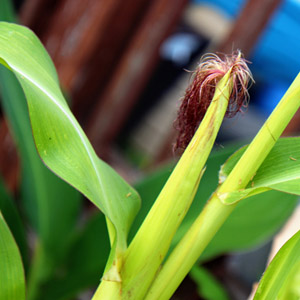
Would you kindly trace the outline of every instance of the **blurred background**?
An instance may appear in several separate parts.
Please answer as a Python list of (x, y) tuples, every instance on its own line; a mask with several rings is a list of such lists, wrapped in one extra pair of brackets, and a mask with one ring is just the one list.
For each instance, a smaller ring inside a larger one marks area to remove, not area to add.
[[(208, 52), (230, 53), (239, 48), (249, 62), (255, 83), (250, 90), (250, 104), (244, 113), (224, 122), (216, 144), (217, 148), (234, 141), (249, 140), (254, 136), (300, 70), (300, 0), (294, 0), (136, 0), (14, 0), (13, 4), (18, 18), (18, 22), (31, 28), (39, 37), (52, 58), (57, 69), (62, 87), (74, 113), (90, 139), (99, 156), (116, 168), (129, 182), (134, 182), (150, 170), (174, 158), (172, 146), (176, 137), (173, 125), (180, 102), (191, 75), (202, 55)], [(1, 115), (0, 128), (0, 171), (9, 189), (14, 192), (18, 186), (20, 165), (13, 141), (9, 133), (5, 118)], [(286, 135), (296, 135), (300, 129), (300, 117), (298, 113), (285, 132)], [(239, 269), (245, 262), (240, 255), (233, 258), (229, 263), (233, 269), (238, 263)], [(239, 289), (239, 284), (234, 288)]]
[[(194, 70), (201, 56), (207, 52), (231, 53), (234, 49), (241, 49), (250, 65), (255, 81), (250, 91), (251, 96), (250, 105), (244, 114), (225, 122), (218, 139), (220, 144), (240, 138), (247, 139), (253, 137), (300, 70), (300, 21), (298, 17), (300, 13), (300, 0), (235, 0), (231, 1), (219, 0), (129, 0), (125, 2), (118, 0), (101, 1), (89, 0), (20, 0), (14, 2), (19, 22), (31, 28), (39, 37), (52, 57), (58, 72), (61, 83), (75, 115), (80, 122), (99, 155), (118, 169), (130, 180), (135, 174), (135, 166), (139, 169), (151, 167), (173, 157), (172, 146), (176, 134), (173, 129), (173, 124), (180, 101), (191, 75), (188, 71)], [(12, 188), (16, 183), (17, 163), (12, 151), (7, 129), (2, 120), (0, 133), (1, 151), (0, 168)], [(289, 135), (299, 130), (299, 122), (295, 118), (288, 130)]]

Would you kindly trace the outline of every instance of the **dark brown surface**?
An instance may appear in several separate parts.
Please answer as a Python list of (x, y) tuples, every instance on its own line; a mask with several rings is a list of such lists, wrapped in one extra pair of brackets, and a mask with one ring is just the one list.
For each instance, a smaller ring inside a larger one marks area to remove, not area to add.
[(87, 119), (91, 107), (115, 71), (115, 65), (120, 59), (124, 50), (132, 37), (149, 4), (148, 0), (127, 0), (126, 5), (120, 0), (101, 1), (87, 0), (63, 0), (59, 1), (53, 0), (26, 0), (21, 13), (21, 21), (34, 30), (38, 35), (46, 47), (55, 64), (63, 87), (72, 98), (73, 110), (80, 119)]
[(7, 188), (12, 192), (16, 191), (18, 185), (19, 175), (19, 166), (20, 168), (19, 160), (13, 140), (9, 132), (8, 127), (6, 122), (3, 118), (0, 122), (0, 146), (1, 144), (0, 151), (0, 175), (4, 180)]
[(75, 77), (73, 87), (72, 85), (73, 108), (76, 115), (81, 115), (85, 121), (93, 109), (95, 104), (99, 99), (113, 76), (127, 48), (147, 10), (150, 2), (146, 0), (128, 0), (125, 7), (119, 2), (102, 35), (97, 34), (96, 39), (96, 43), (89, 57), (87, 57), (83, 64), (80, 73)]
[(65, 0), (60, 2), (55, 14), (51, 17), (49, 28), (41, 38), (54, 61), (58, 71), (62, 84), (68, 91), (72, 91), (73, 85), (76, 77), (80, 72), (82, 66), (86, 59), (89, 58), (98, 42), (99, 38), (105, 36), (108, 25), (112, 18), (117, 6), (120, 4), (118, 0), (103, 1), (85, 0)]
[(58, 5), (59, 0), (28, 0), (24, 1), (20, 10), (19, 19), (20, 23), (29, 27), (39, 36), (43, 36), (42, 35), (49, 24), (49, 22), (56, 9), (57, 3)]
[(286, 136), (290, 136), (299, 135), (300, 129), (300, 109), (299, 109), (290, 122), (286, 128), (283, 134)]
[(104, 93), (100, 98), (88, 125), (87, 132), (98, 152), (101, 152), (103, 145), (109, 145), (114, 139), (120, 130), (138, 96), (141, 92), (150, 76), (152, 71), (158, 60), (159, 48), (161, 44), (171, 31), (179, 20), (187, 0), (156, 0), (151, 2), (151, 6), (148, 8), (147, 12), (129, 45), (108, 86)]

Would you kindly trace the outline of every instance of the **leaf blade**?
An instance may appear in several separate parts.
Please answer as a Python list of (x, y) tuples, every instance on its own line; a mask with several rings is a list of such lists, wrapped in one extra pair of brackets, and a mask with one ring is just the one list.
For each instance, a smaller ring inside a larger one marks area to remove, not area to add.
[(20, 254), (16, 244), (10, 231), (1, 213), (0, 214), (0, 271), (0, 298), (4, 300), (13, 300), (17, 299), (21, 300), (25, 300), (25, 283), (24, 272)]
[(197, 284), (198, 290), (199, 295), (208, 300), (212, 300), (216, 299), (221, 300), (229, 300), (229, 297), (226, 291), (223, 287), (220, 282), (217, 281), (212, 274), (204, 268), (199, 266), (195, 265), (191, 270), (189, 275), (194, 281)]
[[(85, 195), (100, 209), (104, 212), (114, 225), (116, 230), (116, 247), (122, 252), (127, 246), (127, 235), (130, 224), (140, 205), (140, 199), (135, 190), (131, 187), (107, 165), (98, 158), (83, 131), (71, 112), (60, 90), (55, 69), (48, 55), (39, 41), (33, 33), (26, 28), (12, 24), (0, 23), (0, 55), (16, 76), (21, 84), (27, 99), (33, 133), (38, 151), (42, 159), (51, 170), (76, 188)], [(122, 191), (116, 192), (116, 187)]]
[[(55, 259), (62, 254), (68, 239), (64, 238), (73, 229), (76, 222), (80, 206), (80, 202), (79, 193), (61, 180), (46, 168), (38, 156), (33, 139), (32, 134), (25, 97), (20, 85), (14, 75), (2, 66), (0, 66), (0, 85), (2, 97), (2, 105), (7, 119), (9, 123), (9, 127), (16, 142), (21, 159), (21, 198), (23, 207), (31, 225), (37, 233), (45, 247), (44, 248), (51, 257)], [(65, 218), (59, 218), (60, 215), (65, 215)], [(58, 243), (62, 247), (56, 247)]]
[[(296, 196), (275, 191), (270, 191), (263, 194), (258, 194), (251, 197), (240, 202), (203, 253), (200, 259), (202, 261), (206, 261), (221, 254), (236, 251), (241, 251), (259, 245), (272, 237), (284, 223), (291, 214), (298, 202)], [(203, 208), (212, 191), (215, 190), (218, 184), (218, 178), (217, 173), (226, 160), (241, 145), (225, 146), (225, 148), (212, 153), (207, 162), (207, 167), (200, 184), (193, 203), (189, 211), (182, 224), (179, 228), (172, 242), (172, 247), (175, 246), (185, 233)], [(143, 200), (142, 207), (133, 225), (131, 235), (132, 237), (150, 208), (168, 177), (172, 170), (173, 165), (167, 165), (157, 170), (135, 185)], [(255, 226), (253, 226), (253, 220), (255, 217)]]
[(300, 244), (300, 230), (294, 236), (285, 243), (276, 255), (265, 272), (260, 282), (253, 300), (273, 299), (277, 299), (278, 294), (281, 288), (284, 284), (292, 270), (294, 265), (299, 264), (300, 258), (299, 254)]
[(13, 202), (13, 200), (8, 192), (0, 179), (0, 210), (2, 214), (5, 219), (8, 226), (9, 227), (20, 250), (25, 268), (28, 263), (28, 248), (26, 240), (24, 227), (21, 218), (17, 209)]
[[(232, 204), (251, 195), (271, 189), (297, 195), (300, 195), (300, 138), (296, 137), (292, 138), (280, 138), (246, 188), (231, 192), (218, 195), (221, 201), (226, 204)], [(246, 149), (246, 147), (243, 147), (230, 157), (221, 168), (219, 176), (222, 183), (225, 180), (235, 165)]]

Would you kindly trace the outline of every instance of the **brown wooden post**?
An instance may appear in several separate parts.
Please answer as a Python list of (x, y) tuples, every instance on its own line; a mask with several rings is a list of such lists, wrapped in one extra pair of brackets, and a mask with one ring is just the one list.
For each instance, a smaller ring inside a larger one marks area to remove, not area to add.
[(118, 133), (136, 100), (138, 96), (144, 87), (158, 59), (159, 47), (178, 21), (181, 15), (187, 0), (156, 0), (151, 2), (151, 5), (148, 10), (128, 48), (121, 62), (117, 67), (113, 77), (106, 90), (99, 100), (97, 107), (96, 107), (88, 125), (87, 131), (90, 138), (97, 150), (101, 151), (105, 145), (109, 145), (114, 139)]
[(19, 178), (20, 161), (16, 151), (15, 144), (10, 134), (8, 128), (7, 123), (4, 119), (0, 119), (0, 146), (1, 144), (0, 151), (0, 176), (4, 179), (6, 186), (11, 192), (15, 192), (17, 190)]

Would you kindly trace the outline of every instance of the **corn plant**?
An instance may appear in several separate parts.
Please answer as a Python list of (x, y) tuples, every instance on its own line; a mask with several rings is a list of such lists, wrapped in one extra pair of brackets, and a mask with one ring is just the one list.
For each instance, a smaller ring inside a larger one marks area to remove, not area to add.
[[(3, 90), (7, 95), (6, 110), (11, 116), (13, 127), (18, 136), (29, 135), (30, 127), (23, 127), (15, 115), (18, 106), (11, 103), (17, 98), (22, 99), (25, 95), (34, 143), (40, 158), (51, 171), (89, 199), (104, 215), (110, 243), (110, 254), (99, 253), (94, 262), (107, 260), (100, 283), (92, 299), (96, 300), (123, 299), (169, 299), (187, 274), (201, 257), (224, 223), (250, 197), (248, 204), (250, 208), (252, 196), (264, 195), (271, 190), (300, 196), (300, 138), (279, 138), (300, 105), (300, 75), (296, 78), (276, 108), (251, 143), (236, 152), (225, 161), (219, 173), (219, 184), (204, 207), (178, 236), (180, 226), (192, 203), (203, 175), (208, 171), (205, 167), (225, 114), (231, 116), (240, 111), (248, 98), (247, 86), (252, 77), (240, 51), (222, 59), (214, 55), (206, 56), (199, 65), (191, 85), (187, 90), (178, 115), (179, 138), (176, 145), (183, 153), (176, 166), (129, 244), (128, 234), (141, 205), (141, 200), (137, 191), (126, 182), (107, 164), (98, 157), (82, 129), (72, 113), (60, 89), (57, 75), (51, 59), (36, 36), (27, 28), (15, 24), (0, 22), (0, 62), (11, 74), (3, 68)], [(35, 190), (26, 191), (26, 180), (23, 193), (28, 195), (24, 205), (34, 210), (27, 209), (28, 217), (38, 235), (29, 264), (26, 250), (19, 249), (4, 218), (0, 216), (0, 262), (1, 274), (0, 299), (25, 299), (26, 287), (28, 299), (39, 299), (43, 284), (52, 277), (57, 266), (66, 255), (63, 250), (71, 247), (73, 237), (67, 233), (73, 230), (79, 203), (76, 192), (43, 168), (29, 140), (19, 140), (23, 161), (23, 173), (30, 174)], [(280, 251), (263, 277), (255, 299), (272, 299), (275, 294), (282, 299), (292, 293), (299, 267), (299, 234), (296, 234)], [(20, 95), (13, 95), (9, 84), (16, 78), (21, 86)], [(58, 214), (69, 219), (62, 228), (55, 228)], [(62, 189), (50, 190), (51, 181)], [(25, 99), (19, 108), (26, 110)], [(25, 272), (28, 280), (25, 289)]]

